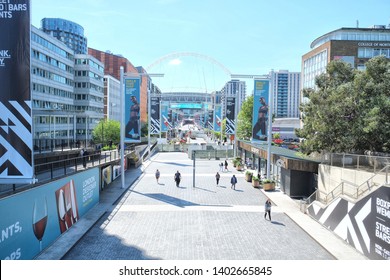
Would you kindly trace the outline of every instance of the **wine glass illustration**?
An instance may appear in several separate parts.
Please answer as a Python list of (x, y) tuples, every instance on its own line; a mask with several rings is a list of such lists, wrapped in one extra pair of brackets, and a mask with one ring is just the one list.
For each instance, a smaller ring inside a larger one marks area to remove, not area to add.
[(48, 214), (47, 207), (47, 201), (46, 196), (42, 196), (44, 197), (37, 198), (35, 199), (33, 209), (33, 222), (32, 224), (34, 233), (39, 242), (40, 250), (41, 252), (42, 250), (42, 238), (43, 238), (47, 223)]

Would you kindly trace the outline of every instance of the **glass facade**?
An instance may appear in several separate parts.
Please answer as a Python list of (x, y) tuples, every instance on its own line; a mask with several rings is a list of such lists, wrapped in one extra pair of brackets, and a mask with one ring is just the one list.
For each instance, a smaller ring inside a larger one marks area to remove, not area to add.
[(87, 40), (84, 34), (84, 28), (76, 23), (66, 20), (58, 18), (45, 18), (41, 20), (41, 27), (44, 32), (56, 38), (66, 44), (70, 48), (77, 54), (87, 54)]

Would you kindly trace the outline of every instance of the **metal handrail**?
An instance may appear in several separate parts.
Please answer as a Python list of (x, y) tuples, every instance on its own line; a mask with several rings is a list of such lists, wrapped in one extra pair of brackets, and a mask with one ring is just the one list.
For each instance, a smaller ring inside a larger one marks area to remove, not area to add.
[[(389, 171), (390, 165), (388, 165), (377, 172), (357, 187), (350, 184), (349, 185), (353, 187), (353, 191), (349, 192), (345, 186), (349, 182), (342, 182), (338, 185), (330, 192), (325, 195), (325, 199), (322, 199), (318, 194), (319, 190), (315, 191), (316, 199), (314, 200), (318, 200), (326, 204), (333, 200), (341, 195), (346, 195), (351, 198), (357, 200), (363, 196), (367, 191), (371, 191), (373, 187), (376, 187), (372, 183), (372, 181), (376, 176), (383, 175), (382, 173), (385, 171), (385, 179), (386, 177), (385, 183), (388, 184), (389, 182)], [(313, 194), (309, 197), (311, 202)]]

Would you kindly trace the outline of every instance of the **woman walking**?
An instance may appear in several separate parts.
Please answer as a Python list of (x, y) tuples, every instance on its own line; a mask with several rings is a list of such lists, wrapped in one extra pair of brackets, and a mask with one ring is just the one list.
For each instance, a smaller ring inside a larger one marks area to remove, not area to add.
[(267, 199), (266, 203), (265, 201), (265, 212), (264, 216), (265, 220), (268, 212), (269, 219), (271, 222), (271, 207), (272, 205), (270, 199)]

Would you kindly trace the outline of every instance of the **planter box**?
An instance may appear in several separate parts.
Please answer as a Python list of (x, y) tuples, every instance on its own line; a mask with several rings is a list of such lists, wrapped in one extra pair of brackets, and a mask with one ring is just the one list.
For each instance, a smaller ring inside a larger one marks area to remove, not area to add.
[(263, 183), (263, 190), (268, 191), (275, 190), (275, 183)]
[(237, 165), (236, 168), (237, 171), (241, 171), (245, 169), (244, 168), (242, 165)]
[(245, 180), (248, 182), (252, 182), (252, 174), (248, 174), (250, 175), (246, 174), (245, 176)]
[(252, 180), (252, 186), (256, 188), (259, 188), (260, 186), (260, 181), (254, 180)]

